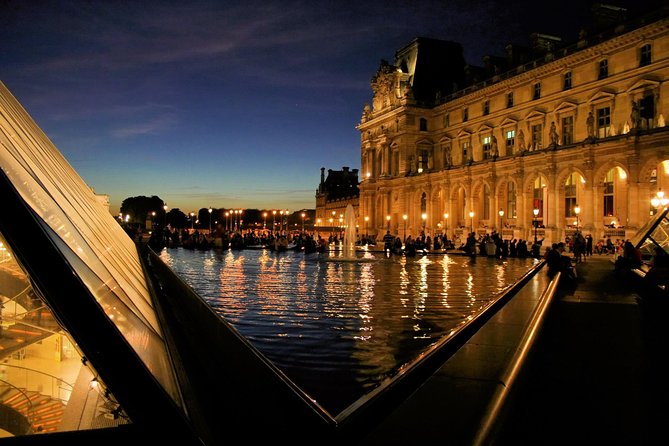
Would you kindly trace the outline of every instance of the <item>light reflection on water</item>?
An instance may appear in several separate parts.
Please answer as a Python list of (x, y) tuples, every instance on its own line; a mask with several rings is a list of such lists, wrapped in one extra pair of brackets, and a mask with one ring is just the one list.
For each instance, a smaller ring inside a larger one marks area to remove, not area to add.
[(528, 271), (536, 260), (511, 258), (503, 260), (481, 257), (473, 261), (465, 256), (432, 255), (412, 258), (375, 256), (367, 252), (362, 262), (331, 257), (327, 254), (280, 253), (264, 250), (220, 251), (196, 251), (177, 248), (163, 250), (160, 257), (220, 314), (255, 346), (325, 408), (335, 414), (375, 387), (420, 353), (477, 313), (495, 296), (510, 286)]

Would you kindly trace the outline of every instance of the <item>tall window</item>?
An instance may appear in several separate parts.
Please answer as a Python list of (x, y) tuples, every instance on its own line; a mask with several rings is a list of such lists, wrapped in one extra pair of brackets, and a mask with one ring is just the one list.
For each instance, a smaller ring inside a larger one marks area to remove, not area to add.
[(427, 119), (423, 118), (420, 118), (419, 123), (419, 127), (420, 131), (426, 131), (428, 130)]
[(507, 130), (505, 136), (506, 134), (506, 155), (510, 155), (514, 152), (515, 140), (515, 130)]
[(601, 138), (608, 137), (610, 134), (611, 116), (610, 111), (610, 107), (604, 107), (596, 110), (597, 114), (597, 127), (598, 137)]
[(490, 112), (490, 102), (489, 100), (485, 100), (483, 104), (483, 115), (488, 115)]
[(469, 121), (468, 120), (468, 108), (464, 108), (463, 111), (463, 122)]
[(640, 49), (640, 66), (644, 66), (649, 65), (652, 61), (651, 55), (651, 51), (652, 49), (651, 44), (644, 44)]
[(581, 176), (574, 173), (570, 174), (565, 183), (565, 217), (575, 217), (576, 215), (574, 209), (577, 203), (577, 179)]
[(491, 144), (491, 136), (487, 136), (483, 138), (483, 159), (485, 160), (490, 158)]
[(543, 177), (539, 176), (534, 182), (533, 193), (533, 209), (539, 209), (539, 213), (537, 217), (543, 219), (543, 192), (546, 185), (545, 184)]
[(563, 145), (568, 145), (574, 143), (574, 127), (573, 116), (562, 117), (561, 127), (562, 125), (562, 135)]
[(444, 116), (443, 121), (444, 127), (446, 128), (450, 127), (450, 116), (447, 112)]
[(427, 203), (426, 194), (424, 191), (421, 196), (420, 209), (421, 207), (421, 214), (423, 214), (427, 212)]
[(468, 141), (464, 141), (461, 145), (462, 163), (465, 164), (469, 161), (469, 143)]
[(564, 72), (563, 83), (563, 90), (568, 90), (572, 88), (572, 72), (570, 71), (565, 73)]
[(483, 189), (483, 219), (487, 220), (490, 219), (490, 190), (487, 184), (484, 184)]
[(507, 108), (509, 108), (513, 107), (514, 103), (514, 101), (513, 92), (509, 92), (508, 94), (507, 92)]
[(423, 149), (418, 149), (417, 152), (417, 169), (418, 173), (421, 173), (428, 170), (429, 156), (429, 150)]
[(599, 62), (598, 80), (599, 79), (603, 79), (608, 77), (609, 71), (608, 63), (608, 59), (604, 59)]
[(516, 197), (516, 187), (514, 182), (508, 182), (507, 196), (507, 200), (508, 218), (517, 218)]
[(608, 170), (604, 183), (603, 198), (603, 216), (608, 217), (612, 217), (614, 214), (614, 181), (616, 168)]
[(533, 86), (533, 100), (539, 99), (541, 96), (541, 83), (535, 83)]
[(532, 150), (539, 150), (543, 147), (542, 142), (542, 128), (543, 128), (542, 124), (531, 125), (532, 146)]

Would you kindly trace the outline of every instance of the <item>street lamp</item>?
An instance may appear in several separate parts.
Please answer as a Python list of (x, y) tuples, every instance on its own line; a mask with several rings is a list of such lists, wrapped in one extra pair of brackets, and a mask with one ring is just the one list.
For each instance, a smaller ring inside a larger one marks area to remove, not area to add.
[(156, 212), (154, 211), (151, 212), (152, 217), (151, 222), (152, 228), (151, 228), (153, 231), (153, 227), (155, 224), (155, 218)]
[(387, 228), (389, 232), (390, 230), (390, 224), (391, 216), (389, 215), (386, 216), (387, 224)]
[(405, 242), (406, 240), (406, 228), (408, 216), (409, 215), (405, 214), (403, 215), (404, 225), (404, 231), (403, 238)]
[(212, 219), (212, 213), (213, 209), (211, 207), (208, 209), (209, 215), (209, 235), (211, 235), (212, 229), (211, 221)]
[(191, 229), (194, 230), (194, 219), (195, 213), (193, 212), (190, 213), (191, 221)]
[(302, 214), (301, 212), (302, 222), (302, 231), (304, 234), (304, 229), (305, 215), (307, 215), (303, 212)]
[(273, 216), (273, 220), (272, 233), (274, 233), (275, 229), (275, 224), (276, 210), (273, 210), (272, 212)]
[(578, 205), (579, 204), (576, 204), (574, 210), (575, 215), (576, 213), (576, 228), (577, 232), (579, 229), (579, 225), (580, 221), (579, 220), (579, 216), (581, 209)]
[(266, 227), (266, 224), (267, 212), (264, 212), (263, 215), (263, 228), (265, 231)]
[(163, 208), (164, 210), (164, 226), (166, 227), (167, 225), (166, 220), (168, 207), (167, 204), (164, 204)]
[(427, 215), (426, 213), (422, 213), (421, 216), (422, 222), (423, 234), (425, 233), (426, 223)]
[(225, 213), (225, 229), (228, 230), (229, 230), (228, 223), (228, 218), (231, 212), (227, 211)]
[(448, 221), (449, 215), (448, 213), (444, 213), (445, 227), (445, 232), (446, 240), (448, 240)]
[(503, 238), (503, 230), (504, 226), (503, 221), (504, 211), (501, 207), (500, 209), (498, 212), (498, 213), (500, 217), (500, 232), (502, 235), (502, 240)]
[(471, 230), (472, 234), (474, 232), (473, 227), (473, 218), (475, 214), (474, 211), (470, 211), (469, 214), (471, 221)]
[(651, 199), (651, 205), (656, 209), (661, 206), (664, 208), (669, 204), (669, 199), (665, 198), (664, 193), (661, 188), (656, 192), (656, 196)]
[(534, 208), (533, 210), (533, 214), (534, 218), (533, 217), (534, 235), (534, 242), (536, 245), (537, 241), (537, 234), (538, 222), (537, 217), (539, 213), (539, 209), (538, 208)]
[(367, 238), (368, 230), (369, 215), (364, 217), (365, 223), (365, 238)]

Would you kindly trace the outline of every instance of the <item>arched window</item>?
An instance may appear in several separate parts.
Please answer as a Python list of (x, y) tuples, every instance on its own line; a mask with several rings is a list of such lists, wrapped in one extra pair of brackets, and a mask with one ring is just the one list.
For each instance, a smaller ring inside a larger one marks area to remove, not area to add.
[(539, 211), (537, 217), (541, 219), (543, 218), (543, 197), (544, 189), (546, 186), (544, 179), (541, 175), (534, 180), (533, 195), (533, 209), (538, 209)]
[(517, 218), (516, 195), (516, 188), (515, 183), (509, 181), (507, 188), (507, 218)]
[(577, 197), (577, 185), (581, 178), (579, 174), (575, 173), (571, 173), (567, 178), (565, 185), (565, 217), (575, 217), (576, 215), (574, 209), (578, 202)]
[(483, 219), (486, 220), (490, 218), (490, 190), (488, 186), (489, 185), (484, 185), (483, 188)]

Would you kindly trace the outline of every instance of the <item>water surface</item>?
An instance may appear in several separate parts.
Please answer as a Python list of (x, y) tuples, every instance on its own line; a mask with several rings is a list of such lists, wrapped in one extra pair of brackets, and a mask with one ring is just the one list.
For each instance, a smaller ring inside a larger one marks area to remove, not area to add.
[(330, 413), (335, 414), (394, 374), (405, 364), (475, 315), (493, 299), (524, 275), (536, 263), (534, 259), (499, 259), (480, 257), (473, 261), (468, 257), (452, 255), (431, 255), (409, 258), (367, 253), (357, 261), (342, 257), (340, 253), (305, 254), (298, 252), (275, 252), (267, 250), (220, 251), (216, 250), (202, 251), (174, 248), (161, 251), (161, 258), (224, 318)]

